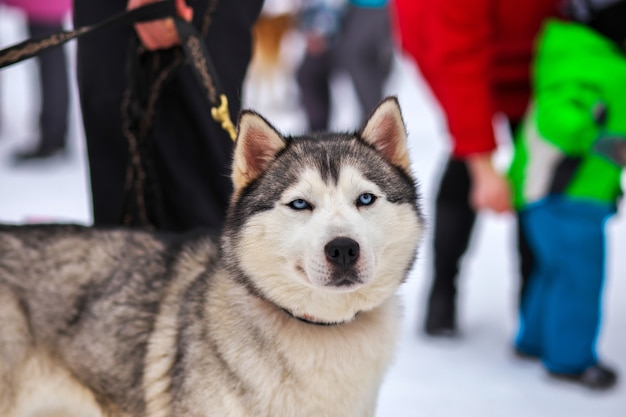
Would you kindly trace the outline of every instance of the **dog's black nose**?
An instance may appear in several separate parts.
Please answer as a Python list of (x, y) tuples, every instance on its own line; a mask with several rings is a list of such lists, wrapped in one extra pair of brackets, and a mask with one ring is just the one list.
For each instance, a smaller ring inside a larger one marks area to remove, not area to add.
[(360, 248), (358, 243), (352, 239), (344, 237), (340, 237), (334, 239), (325, 245), (325, 251), (326, 257), (329, 262), (338, 267), (345, 268), (353, 265), (358, 260), (360, 252)]

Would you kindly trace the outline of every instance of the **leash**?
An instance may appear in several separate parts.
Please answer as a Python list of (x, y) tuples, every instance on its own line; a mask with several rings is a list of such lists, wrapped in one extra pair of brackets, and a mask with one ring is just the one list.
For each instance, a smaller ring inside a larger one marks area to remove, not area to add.
[(190, 23), (177, 16), (174, 1), (170, 0), (165, 0), (145, 5), (113, 16), (98, 24), (84, 26), (73, 30), (55, 33), (47, 36), (30, 39), (4, 49), (0, 51), (0, 69), (33, 57), (45, 50), (60, 46), (73, 39), (108, 28), (126, 26), (138, 23), (167, 18), (173, 18), (187, 62), (191, 64), (192, 71), (210, 103), (212, 117), (229, 135), (233, 142), (236, 138), (236, 130), (229, 113), (227, 96), (220, 91), (222, 91), (216, 71), (204, 42), (196, 28)]
[(191, 65), (192, 71), (196, 79), (203, 89), (211, 104), (211, 114), (214, 120), (220, 124), (222, 128), (228, 133), (233, 143), (236, 139), (236, 130), (229, 113), (228, 102), (226, 95), (222, 93), (219, 93), (222, 89), (219, 83), (219, 78), (202, 37), (196, 28), (188, 22), (180, 18), (176, 17), (175, 22), (183, 50), (187, 59)]

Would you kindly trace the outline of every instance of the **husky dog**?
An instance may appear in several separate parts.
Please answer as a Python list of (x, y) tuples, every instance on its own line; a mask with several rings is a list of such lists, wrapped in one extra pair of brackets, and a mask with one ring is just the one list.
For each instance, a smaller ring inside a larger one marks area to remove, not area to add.
[(240, 116), (232, 173), (235, 190), (219, 245), (204, 232), (179, 237), (147, 231), (91, 228), (71, 225), (7, 226), (0, 229), (0, 416), (65, 416), (184, 417), (207, 416), (234, 417), (361, 417), (374, 415), (379, 387), (392, 356), (399, 329), (400, 313), (396, 293), (413, 264), (423, 227), (416, 186), (410, 171), (405, 128), (396, 98), (388, 98), (379, 105), (360, 131), (350, 134), (324, 133), (299, 137), (284, 137), (262, 117), (248, 110)]

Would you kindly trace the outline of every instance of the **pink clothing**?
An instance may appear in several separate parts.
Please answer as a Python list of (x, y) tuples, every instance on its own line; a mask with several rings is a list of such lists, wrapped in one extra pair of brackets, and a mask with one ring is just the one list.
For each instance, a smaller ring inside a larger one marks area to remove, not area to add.
[(27, 15), (29, 19), (38, 22), (60, 22), (65, 18), (71, 9), (72, 5), (72, 0), (0, 0), (0, 3), (16, 7), (24, 11)]

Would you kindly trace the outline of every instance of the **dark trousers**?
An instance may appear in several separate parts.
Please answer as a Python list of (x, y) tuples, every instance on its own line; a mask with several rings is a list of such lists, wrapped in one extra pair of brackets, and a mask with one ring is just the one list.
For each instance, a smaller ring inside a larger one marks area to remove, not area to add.
[[(464, 160), (454, 159), (449, 159), (441, 180), (436, 200), (434, 232), (434, 251), (433, 280), (431, 290), (431, 299), (450, 299), (456, 295), (457, 283), (460, 262), (468, 247), (473, 230), (477, 213), (470, 205), (469, 200), (471, 184), (468, 168)], [(517, 247), (519, 254), (520, 273), (521, 277), (520, 298), (524, 290), (531, 272), (533, 259), (532, 253), (518, 222)]]
[[(456, 308), (457, 279), (459, 272), (459, 264), (469, 245), (477, 213), (470, 205), (471, 178), (465, 160), (450, 158), (442, 175), (436, 200), (434, 232), (434, 250), (433, 278), (429, 298), (427, 318), (427, 325), (439, 322), (450, 324), (455, 322)], [(519, 255), (519, 273), (520, 277), (519, 302), (523, 302), (528, 283), (534, 264), (533, 254), (524, 231), (518, 218), (517, 225), (517, 251)], [(515, 132), (520, 123), (513, 121), (509, 124), (510, 132)]]
[[(40, 83), (41, 99), (41, 108), (39, 121), (40, 125), (40, 136), (38, 147), (43, 150), (61, 149), (65, 147), (67, 138), (69, 109), (69, 91), (68, 66), (64, 47), (60, 47), (47, 50), (39, 54), (36, 59), (38, 64), (38, 71)], [(63, 27), (62, 23), (53, 23), (29, 21), (28, 28), (30, 37), (35, 38), (62, 31)]]
[[(150, 127), (147, 143), (138, 145), (149, 149), (145, 186), (152, 189), (153, 200), (147, 200), (145, 208), (152, 223), (159, 229), (181, 231), (201, 227), (216, 229), (221, 227), (232, 191), (230, 168), (233, 145), (231, 139), (210, 116), (210, 106), (188, 67), (181, 65), (171, 69), (163, 83), (153, 90), (157, 93), (157, 103), (148, 120)], [(128, 122), (123, 100), (128, 84), (129, 46), (134, 35), (133, 28), (109, 29), (78, 40), (77, 73), (89, 163), (94, 221), (96, 225), (125, 225), (129, 198), (137, 197), (129, 194), (129, 166), (136, 155), (125, 131)], [(194, 24), (202, 31), (225, 94), (228, 98), (231, 115), (235, 122), (241, 106), (240, 98), (243, 81), (252, 52), (251, 28), (260, 12), (262, 0), (209, 1), (217, 7), (207, 18), (209, 0), (194, 1)], [(74, 15), (76, 27), (98, 22), (125, 9), (127, 0), (74, 0)]]
[(331, 107), (330, 78), (337, 71), (346, 72), (353, 82), (363, 117), (367, 117), (376, 107), (383, 97), (383, 89), (391, 68), (393, 53), (390, 18), (388, 8), (370, 8), (349, 6), (343, 21), (340, 33), (329, 49), (323, 53), (317, 55), (307, 54), (304, 59), (297, 73), (297, 80), (300, 87), (303, 107), (307, 115), (310, 130), (316, 131), (328, 129)]

